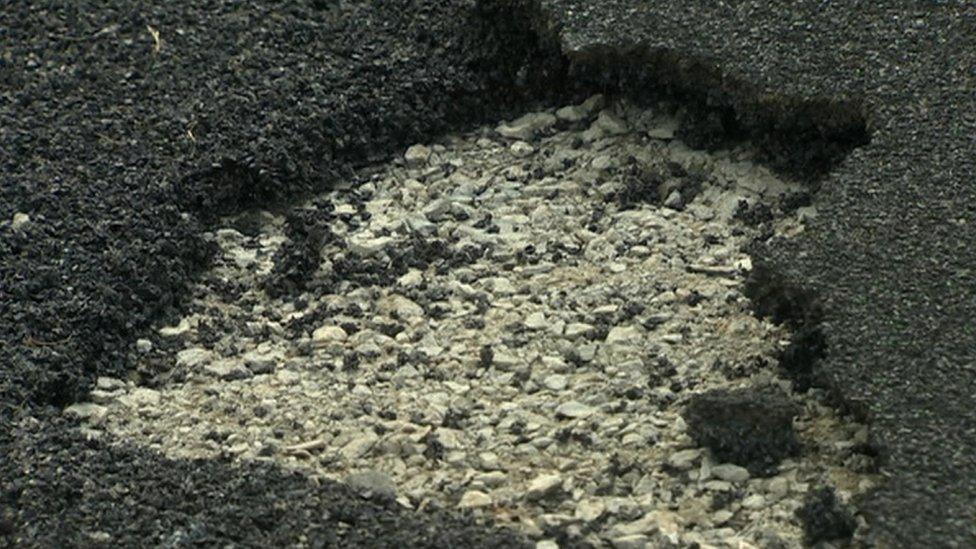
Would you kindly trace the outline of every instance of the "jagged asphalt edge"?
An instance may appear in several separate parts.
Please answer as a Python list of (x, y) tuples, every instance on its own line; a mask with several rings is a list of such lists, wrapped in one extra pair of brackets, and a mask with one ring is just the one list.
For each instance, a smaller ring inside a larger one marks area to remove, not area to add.
[[(816, 166), (786, 162), (782, 168), (823, 173), (851, 147), (865, 142), (863, 118), (857, 105), (845, 101), (799, 102), (788, 97), (760, 99), (746, 83), (740, 81), (729, 87), (729, 79), (721, 79), (717, 70), (706, 62), (683, 56), (678, 52), (654, 52), (636, 45), (626, 49), (598, 47), (566, 53), (571, 65), (572, 78), (588, 83), (583, 87), (598, 85), (628, 94), (650, 82), (660, 91), (681, 96), (708, 111), (718, 111), (723, 119), (727, 119), (728, 109), (735, 109), (736, 128), (721, 128), (721, 133), (744, 133), (751, 136), (772, 137), (768, 142), (772, 145), (785, 141), (787, 136), (801, 135), (800, 143), (814, 141), (842, 144), (840, 152), (814, 159)], [(255, 165), (247, 165), (254, 160), (225, 160), (183, 179), (176, 185), (181, 204), (201, 213), (236, 210), (259, 201), (274, 200), (281, 195), (290, 196), (310, 190), (302, 186), (283, 192), (272, 184), (281, 175), (267, 172)], [(548, 20), (535, 3), (519, 5), (521, 12), (537, 23)], [(332, 145), (326, 158), (356, 156), (341, 146)], [(770, 149), (772, 160), (790, 159), (791, 153)], [(723, 89), (728, 95), (718, 97), (704, 93), (703, 89)], [(310, 171), (314, 174), (329, 171), (318, 166)], [(307, 173), (300, 181), (314, 179)], [(246, 181), (244, 188), (236, 187), (241, 180)], [(69, 402), (69, 398), (59, 398), (61, 404)], [(776, 132), (769, 131), (775, 125)]]
[[(0, 57), (5, 180), (0, 218), (9, 220), (16, 211), (31, 214), (26, 228), (2, 227), (0, 275), (0, 360), (0, 543), (21, 546), (186, 546), (231, 542), (248, 547), (305, 544), (316, 546), (525, 546), (521, 537), (454, 512), (406, 512), (391, 502), (366, 501), (333, 483), (321, 484), (271, 466), (168, 460), (151, 451), (82, 438), (58, 408), (83, 399), (97, 374), (152, 381), (155, 372), (133, 371), (132, 339), (176, 314), (192, 277), (206, 266), (212, 253), (197, 236), (217, 215), (288, 199), (323, 188), (361, 162), (390, 155), (404, 145), (520, 107), (543, 86), (530, 80), (548, 75), (547, 57), (511, 19), (501, 25), (468, 2), (449, 0), (435, 3), (298, 4), (262, 15), (236, 12), (232, 5), (203, 6), (168, 4), (164, 8), (127, 10), (104, 4), (22, 3), (5, 8), (2, 30), (13, 37)], [(324, 53), (316, 52), (319, 29), (336, 23), (315, 13), (321, 9), (342, 11)], [(291, 98), (322, 99), (317, 84), (342, 87), (321, 106), (307, 108)], [(280, 40), (248, 58), (239, 40), (250, 33), (253, 42)], [(189, 106), (152, 95), (160, 79)], [(99, 157), (102, 146), (115, 157), (130, 147), (138, 150), (128, 162)], [(241, 78), (259, 78), (256, 88), (272, 98), (260, 100)], [(100, 99), (115, 86), (126, 90), (118, 101)], [(186, 70), (185, 57), (199, 57), (202, 70)], [(291, 65), (266, 65), (280, 48), (291, 48), (274, 60)], [(234, 63), (260, 65), (234, 75)], [(529, 81), (516, 82), (515, 70), (530, 72)], [(306, 65), (332, 61), (331, 70)], [(162, 53), (183, 47), (178, 59)], [(35, 81), (23, 67), (43, 72)], [(275, 70), (286, 77), (270, 82)]]
[(873, 141), (824, 179), (825, 189), (816, 199), (821, 215), (793, 242), (773, 241), (752, 247), (757, 267), (753, 288), (802, 333), (785, 360), (808, 383), (825, 383), (842, 406), (871, 423), (871, 448), (885, 482), (858, 506), (872, 524), (870, 542), (885, 546), (970, 546), (976, 543), (976, 435), (971, 397), (976, 388), (973, 366), (976, 334), (970, 321), (974, 310), (973, 197), (973, 96), (976, 9), (969, 3), (949, 3), (918, 9), (895, 3), (853, 7), (842, 4), (804, 4), (775, 0), (760, 3), (662, 2), (648, 3), (631, 0), (540, 0), (567, 51), (580, 51), (608, 44), (622, 51), (641, 41), (710, 61), (718, 70), (717, 90), (729, 90), (735, 107), (747, 111), (750, 95), (737, 96), (735, 80), (754, 81), (761, 97), (793, 96), (816, 103), (825, 96), (844, 99), (862, 107)]

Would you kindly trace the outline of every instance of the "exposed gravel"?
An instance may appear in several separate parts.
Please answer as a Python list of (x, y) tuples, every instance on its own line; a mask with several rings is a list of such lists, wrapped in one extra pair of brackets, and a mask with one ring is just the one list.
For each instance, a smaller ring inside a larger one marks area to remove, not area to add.
[(755, 250), (756, 269), (774, 272), (780, 288), (807, 294), (817, 304), (820, 358), (810, 365), (821, 383), (834, 388), (842, 401), (870, 421), (871, 443), (879, 455), (885, 483), (862, 505), (879, 546), (976, 546), (976, 409), (971, 402), (976, 390), (976, 331), (971, 320), (976, 316), (976, 185), (976, 70), (976, 4), (969, 2), (917, 4), (887, 1), (860, 5), (769, 0), (761, 2), (721, 2), (674, 0), (529, 0), (540, 8), (538, 29), (556, 34), (567, 55), (593, 59), (610, 74), (623, 65), (621, 80), (648, 69), (646, 84), (677, 88), (729, 114), (725, 120), (775, 119), (773, 141), (792, 149), (802, 159), (817, 148), (789, 147), (789, 136), (829, 133), (853, 137), (845, 121), (862, 118), (861, 147), (829, 172), (816, 199), (819, 216), (800, 237)]
[[(342, 480), (366, 498), (394, 498), (403, 508), (456, 507), (506, 523), (538, 541), (629, 547), (667, 543), (730, 547), (800, 544), (804, 530), (796, 513), (811, 490), (828, 483), (847, 501), (873, 485), (869, 459), (852, 451), (866, 440), (866, 430), (822, 405), (818, 391), (790, 395), (790, 384), (776, 378), (777, 357), (791, 337), (785, 329), (755, 318), (741, 288), (752, 263), (741, 247), (755, 239), (798, 234), (815, 209), (783, 207), (804, 190), (752, 162), (755, 152), (748, 142), (710, 154), (690, 149), (674, 136), (687, 115), (666, 102), (643, 109), (597, 96), (581, 104), (543, 112), (407, 149), (401, 160), (372, 168), (358, 180), (283, 214), (269, 212), (225, 219), (206, 237), (221, 249), (214, 267), (196, 287), (188, 316), (158, 334), (173, 349), (170, 382), (154, 389), (100, 377), (90, 403), (75, 404), (65, 412), (82, 418), (85, 435), (136, 442), (175, 458), (227, 458), (280, 464), (316, 476)], [(705, 393), (729, 389), (776, 393), (797, 407), (794, 428), (803, 451), (765, 449), (763, 467), (722, 462), (691, 433), (683, 415), (688, 403)], [(778, 215), (760, 226), (747, 224), (748, 212), (763, 206)], [(319, 262), (297, 264), (293, 251), (304, 249)]]

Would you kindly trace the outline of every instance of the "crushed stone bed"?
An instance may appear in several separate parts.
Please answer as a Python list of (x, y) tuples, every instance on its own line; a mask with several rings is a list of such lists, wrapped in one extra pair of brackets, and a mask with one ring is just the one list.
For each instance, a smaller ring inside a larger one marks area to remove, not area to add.
[[(692, 396), (708, 390), (772, 385), (789, 393), (791, 384), (777, 377), (777, 355), (791, 338), (784, 328), (754, 317), (742, 287), (752, 263), (741, 248), (755, 238), (798, 234), (813, 207), (788, 208), (805, 190), (758, 165), (749, 144), (710, 153), (690, 149), (674, 137), (683, 114), (665, 102), (648, 109), (595, 97), (579, 105), (549, 110), (410, 149), (398, 161), (364, 170), (360, 178), (287, 212), (259, 212), (228, 219), (210, 237), (221, 247), (219, 258), (197, 286), (186, 318), (159, 335), (179, 343), (169, 383), (157, 388), (137, 387), (124, 380), (100, 378), (91, 402), (69, 407), (92, 437), (108, 433), (176, 457), (265, 460), (346, 482), (367, 497), (393, 497), (407, 508), (458, 507), (489, 515), (544, 544), (555, 543), (623, 547), (699, 544), (704, 547), (798, 546), (804, 533), (796, 514), (807, 493), (822, 485), (833, 486), (846, 502), (873, 486), (870, 462), (854, 450), (866, 443), (867, 430), (823, 405), (818, 391), (791, 395), (801, 410), (794, 423), (803, 450), (763, 478), (734, 463), (719, 463), (708, 449), (695, 446), (681, 413)], [(321, 261), (284, 277), (290, 250), (310, 246)], [(147, 352), (153, 344), (142, 339), (135, 346)]]

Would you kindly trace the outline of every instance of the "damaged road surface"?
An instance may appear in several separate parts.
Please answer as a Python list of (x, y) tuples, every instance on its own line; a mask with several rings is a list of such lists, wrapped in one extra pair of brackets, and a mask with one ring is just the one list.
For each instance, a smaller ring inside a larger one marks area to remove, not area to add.
[[(456, 508), (510, 527), (532, 540), (570, 546), (798, 546), (804, 542), (803, 506), (807, 495), (826, 487), (847, 503), (873, 486), (872, 459), (855, 451), (866, 442), (867, 430), (830, 410), (819, 392), (791, 395), (790, 382), (778, 379), (777, 356), (791, 337), (783, 328), (756, 318), (742, 288), (752, 263), (741, 248), (764, 231), (784, 237), (803, 231), (802, 220), (817, 214), (811, 207), (785, 210), (805, 188), (782, 180), (750, 160), (757, 153), (746, 143), (712, 153), (696, 151), (674, 137), (682, 122), (668, 102), (644, 109), (594, 96), (581, 104), (528, 114), (496, 126), (409, 147), (398, 161), (364, 169), (359, 179), (280, 214), (257, 212), (221, 219), (207, 236), (220, 247), (214, 268), (198, 283), (187, 315), (158, 335), (176, 354), (168, 382), (149, 390), (102, 376), (90, 402), (70, 406), (88, 436), (149, 447), (173, 458), (270, 462), (320, 478), (343, 481), (366, 497), (394, 500), (405, 509)], [(761, 227), (746, 222), (757, 208), (771, 213)], [(730, 401), (729, 391), (751, 406), (751, 412)], [(153, 343), (143, 339), (135, 345), (149, 353)], [(736, 420), (753, 432), (734, 432)]]
[(343, 547), (794, 546), (819, 544), (968, 546), (976, 542), (973, 334), (974, 109), (976, 13), (968, 3), (931, 8), (759, 5), (573, 0), (395, 2), (298, 2), (281, 5), (173, 2), (157, 7), (121, 8), (108, 2), (14, 2), (0, 11), (0, 545), (108, 547), (229, 545)]

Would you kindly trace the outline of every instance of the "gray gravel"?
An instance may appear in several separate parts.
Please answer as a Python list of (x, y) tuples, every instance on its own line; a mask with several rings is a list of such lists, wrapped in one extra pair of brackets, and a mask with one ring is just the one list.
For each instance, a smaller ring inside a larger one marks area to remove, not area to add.
[(821, 302), (828, 355), (818, 367), (849, 404), (871, 419), (873, 441), (883, 456), (885, 483), (864, 506), (876, 526), (877, 542), (895, 546), (976, 546), (976, 412), (971, 396), (976, 393), (976, 336), (971, 319), (976, 315), (975, 272), (976, 166), (976, 93), (976, 7), (967, 1), (911, 6), (896, 1), (853, 6), (845, 3), (743, 2), (734, 3), (618, 0), (544, 0), (540, 27), (559, 29), (558, 38), (570, 55), (591, 51), (627, 51), (635, 46), (709, 67), (710, 79), (677, 76), (678, 84), (735, 108), (739, 113), (795, 111), (804, 101), (821, 110), (824, 98), (850, 101), (866, 116), (872, 143), (855, 151), (824, 180), (816, 201), (820, 215), (797, 240), (773, 244), (760, 253), (760, 263), (782, 276), (787, 283), (812, 292)]
[[(344, 481), (364, 497), (394, 498), (403, 508), (458, 507), (513, 527), (538, 542), (578, 544), (632, 547), (665, 543), (722, 547), (761, 546), (774, 539), (792, 547), (801, 544), (802, 526), (795, 514), (809, 489), (827, 482), (848, 502), (876, 482), (851, 449), (866, 431), (822, 404), (818, 392), (792, 395), (802, 407), (795, 424), (806, 451), (757, 476), (696, 446), (680, 413), (690, 397), (707, 390), (787, 383), (777, 378), (775, 357), (790, 337), (785, 329), (755, 318), (742, 289), (752, 261), (740, 249), (759, 233), (735, 218), (742, 204), (779, 204), (784, 196), (803, 190), (750, 161), (755, 153), (748, 143), (710, 154), (693, 150), (660, 130), (679, 126), (681, 115), (665, 103), (647, 109), (593, 98), (575, 108), (571, 122), (544, 111), (430, 144), (410, 146), (399, 161), (375, 168), (357, 184), (315, 198), (297, 208), (321, 219), (330, 233), (304, 295), (272, 298), (261, 289), (286, 238), (285, 220), (269, 213), (253, 237), (222, 227), (208, 236), (222, 249), (218, 261), (197, 288), (189, 316), (159, 332), (179, 344), (174, 359), (181, 380), (152, 390), (101, 377), (95, 403), (76, 404), (67, 411), (82, 419), (85, 434), (141, 444), (175, 458), (218, 458), (275, 463), (319, 477)], [(422, 264), (390, 274), (397, 251), (421, 229), (440, 242)], [(803, 233), (795, 212), (776, 219), (773, 230), (782, 236)], [(380, 269), (366, 278), (338, 276), (347, 263)], [(643, 186), (649, 201), (625, 201), (627, 187)], [(229, 297), (219, 291), (229, 280), (243, 286), (243, 293)], [(665, 173), (662, 183), (641, 182), (633, 173)], [(663, 198), (681, 192), (688, 198), (677, 210)]]

